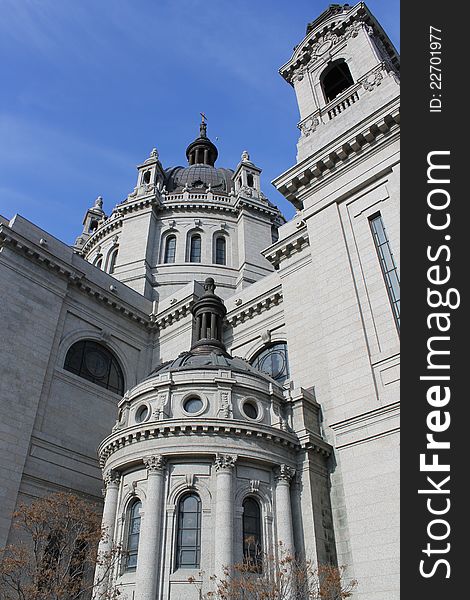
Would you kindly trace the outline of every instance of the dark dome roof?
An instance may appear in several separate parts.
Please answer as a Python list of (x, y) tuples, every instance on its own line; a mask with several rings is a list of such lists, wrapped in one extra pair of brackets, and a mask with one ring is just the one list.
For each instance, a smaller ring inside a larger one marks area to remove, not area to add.
[(188, 370), (201, 369), (213, 369), (228, 368), (235, 372), (248, 374), (264, 380), (270, 383), (280, 385), (267, 374), (260, 371), (251, 365), (244, 359), (237, 357), (232, 357), (226, 353), (212, 352), (208, 354), (200, 354), (189, 352), (182, 352), (176, 359), (164, 363), (153, 370), (147, 379), (154, 377), (163, 373)]
[(205, 191), (210, 186), (214, 192), (221, 192), (228, 193), (232, 188), (232, 179), (233, 171), (229, 169), (219, 168), (206, 164), (195, 164), (184, 168), (180, 166), (171, 168), (165, 171), (166, 177), (165, 185), (168, 192), (180, 191), (186, 186), (190, 189)]

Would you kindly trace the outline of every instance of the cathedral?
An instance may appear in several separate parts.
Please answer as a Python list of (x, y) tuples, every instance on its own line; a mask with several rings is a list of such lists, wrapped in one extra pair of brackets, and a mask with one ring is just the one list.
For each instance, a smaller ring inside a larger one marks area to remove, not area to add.
[(396, 600), (399, 596), (399, 122), (399, 57), (387, 34), (363, 2), (354, 6), (333, 4), (312, 22), (279, 73), (295, 92), (300, 114), (297, 161), (272, 182), (297, 211), (289, 222), (261, 189), (261, 161), (244, 150), (238, 164), (223, 168), (203, 115), (197, 136), (185, 149), (186, 166), (168, 167), (156, 148), (137, 167), (136, 187), (108, 215), (99, 197), (88, 210), (73, 248), (18, 215), (0, 219), (1, 316), (3, 345), (0, 360), (2, 510), (0, 516), (0, 548), (14, 539), (10, 516), (20, 501), (66, 489), (103, 502), (103, 524), (109, 533), (99, 549), (103, 552), (115, 542), (125, 549), (122, 559), (100, 586), (118, 586), (127, 600), (196, 600), (201, 573), (216, 574), (247, 557), (279, 553), (279, 544), (317, 564), (346, 565), (348, 577), (358, 580), (358, 600)]

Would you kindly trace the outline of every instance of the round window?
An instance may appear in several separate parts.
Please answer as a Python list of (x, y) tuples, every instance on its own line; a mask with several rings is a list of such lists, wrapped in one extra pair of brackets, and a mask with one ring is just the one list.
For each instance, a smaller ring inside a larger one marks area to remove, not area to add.
[(202, 400), (198, 397), (194, 396), (186, 399), (183, 406), (184, 411), (190, 414), (194, 414), (197, 413), (202, 410), (203, 406), (203, 404)]
[(259, 413), (257, 405), (253, 402), (249, 401), (243, 404), (243, 411), (247, 417), (252, 418), (250, 419), (255, 419), (257, 418)]
[(147, 406), (145, 405), (141, 405), (136, 412), (136, 414), (135, 419), (137, 423), (141, 423), (145, 421), (147, 418), (149, 414), (149, 410)]

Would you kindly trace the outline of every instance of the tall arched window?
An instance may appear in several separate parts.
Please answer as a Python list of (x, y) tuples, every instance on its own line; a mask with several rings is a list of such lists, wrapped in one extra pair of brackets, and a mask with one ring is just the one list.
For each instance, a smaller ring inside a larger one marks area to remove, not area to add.
[(183, 496), (179, 502), (177, 518), (176, 557), (176, 568), (199, 568), (200, 564), (201, 526), (201, 502), (199, 496), (194, 493), (190, 493)]
[(164, 263), (174, 263), (176, 255), (176, 235), (169, 235), (166, 239), (165, 244)]
[(102, 255), (100, 253), (95, 259), (93, 264), (98, 268), (102, 269), (103, 259)]
[(281, 384), (287, 379), (289, 378), (289, 369), (287, 349), (287, 344), (284, 342), (278, 342), (261, 350), (251, 361), (251, 365), (259, 370), (268, 374), (276, 381)]
[(244, 560), (249, 564), (259, 569), (262, 562), (262, 547), (261, 524), (261, 510), (257, 501), (251, 497), (247, 497), (243, 503), (243, 552)]
[(345, 59), (339, 59), (327, 67), (323, 72), (320, 79), (325, 98), (328, 103), (354, 83), (348, 66), (344, 60)]
[(201, 236), (198, 234), (193, 234), (190, 239), (190, 243), (189, 262), (201, 262)]
[(125, 570), (134, 570), (137, 565), (138, 548), (140, 533), (140, 529), (141, 519), (140, 512), (142, 505), (141, 500), (135, 500), (129, 507), (127, 514), (127, 530), (125, 564)]
[(104, 346), (92, 340), (81, 340), (72, 345), (68, 351), (65, 360), (64, 369), (120, 395), (124, 394), (124, 379), (122, 370), (117, 360), (111, 352)]
[(109, 263), (108, 270), (109, 274), (113, 274), (114, 272), (118, 254), (119, 247), (115, 247), (117, 248), (113, 249), (110, 255), (109, 259)]
[(215, 241), (215, 264), (226, 265), (226, 239), (222, 236), (218, 236)]

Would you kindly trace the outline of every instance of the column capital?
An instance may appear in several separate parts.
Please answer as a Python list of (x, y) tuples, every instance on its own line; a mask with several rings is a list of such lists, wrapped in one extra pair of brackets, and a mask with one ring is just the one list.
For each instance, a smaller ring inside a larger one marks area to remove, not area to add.
[(117, 471), (113, 469), (109, 469), (103, 473), (103, 479), (105, 486), (106, 490), (110, 485), (119, 486), (121, 476), (120, 472)]
[(295, 475), (296, 471), (295, 469), (285, 464), (282, 464), (276, 468), (275, 472), (276, 482), (279, 483), (285, 482), (285, 483), (289, 484)]
[(230, 470), (234, 468), (238, 457), (237, 455), (217, 454), (214, 463), (214, 467), (217, 472), (225, 471)]
[(162, 473), (166, 466), (166, 460), (163, 456), (158, 454), (159, 455), (154, 455), (148, 456), (143, 458), (143, 461), (149, 473)]

